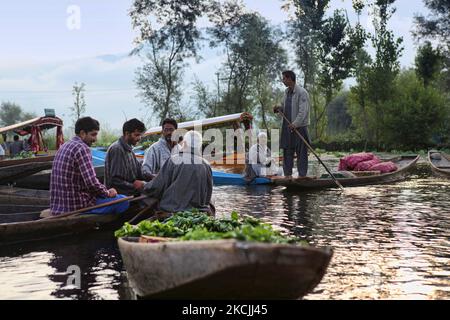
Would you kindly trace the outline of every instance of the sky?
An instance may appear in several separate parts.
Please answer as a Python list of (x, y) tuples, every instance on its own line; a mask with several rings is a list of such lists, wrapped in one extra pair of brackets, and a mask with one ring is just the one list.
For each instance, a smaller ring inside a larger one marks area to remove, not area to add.
[[(0, 102), (9, 101), (19, 104), (23, 110), (42, 115), (45, 108), (53, 108), (65, 122), (71, 124), (69, 108), (73, 103), (71, 91), (75, 82), (86, 84), (85, 98), (87, 106), (86, 114), (98, 119), (100, 123), (114, 129), (119, 129), (124, 121), (133, 117), (146, 118), (151, 114), (141, 101), (134, 83), (135, 71), (143, 63), (138, 58), (127, 55), (132, 49), (135, 36), (128, 13), (133, 0), (43, 0), (37, 1), (25, 0), (1, 1), (0, 9)], [(413, 66), (416, 47), (411, 35), (414, 14), (425, 11), (423, 0), (397, 0), (395, 4), (397, 10), (389, 24), (395, 35), (404, 37), (404, 51), (400, 62), (403, 68)], [(222, 60), (221, 51), (206, 49), (201, 51), (203, 58), (199, 64), (192, 63), (185, 73), (185, 83), (190, 84), (196, 76), (212, 86), (216, 72)], [(274, 24), (280, 24), (288, 18), (288, 14), (280, 9), (283, 1), (273, 0), (244, 0), (247, 8), (258, 12)], [(352, 9), (350, 0), (331, 0), (330, 12), (338, 8), (346, 9), (352, 22), (356, 19)], [(370, 18), (365, 11), (361, 21), (366, 28), (371, 29)], [(185, 89), (184, 103), (189, 104), (190, 87)]]

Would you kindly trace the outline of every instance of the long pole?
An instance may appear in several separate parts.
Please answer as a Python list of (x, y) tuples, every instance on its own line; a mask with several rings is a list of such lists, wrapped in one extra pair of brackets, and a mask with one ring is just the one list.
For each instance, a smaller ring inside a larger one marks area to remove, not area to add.
[(81, 209), (67, 213), (59, 215), (47, 217), (40, 220), (49, 219), (56, 219), (70, 216), (81, 213), (90, 211), (96, 209), (120, 203), (126, 201), (134, 202), (135, 201), (141, 200), (147, 198), (147, 196), (145, 195), (135, 197), (133, 196), (126, 197), (109, 202)]
[[(332, 178), (337, 185), (341, 190), (344, 190), (344, 188), (341, 184), (335, 177), (328, 168), (323, 162), (320, 158), (316, 153), (312, 147), (306, 140), (299, 132), (295, 127), (294, 130), (308, 148), (314, 155), (323, 166), (328, 173)], [(287, 123), (291, 125), (292, 123), (290, 122), (282, 111), (278, 111), (286, 121)]]

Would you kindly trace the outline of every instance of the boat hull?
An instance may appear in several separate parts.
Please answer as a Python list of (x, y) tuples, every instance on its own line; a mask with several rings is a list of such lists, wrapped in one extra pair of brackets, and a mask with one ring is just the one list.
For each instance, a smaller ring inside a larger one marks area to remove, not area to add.
[[(397, 171), (389, 173), (372, 175), (352, 178), (338, 178), (337, 180), (345, 187), (362, 186), (371, 185), (392, 183), (404, 180), (406, 179), (410, 172), (415, 166), (420, 157), (421, 156), (402, 156), (392, 160), (400, 167)], [(332, 178), (326, 179), (321, 179), (311, 178), (283, 178), (271, 179), (275, 185), (284, 186), (293, 189), (302, 189), (306, 190), (315, 189), (332, 188), (337, 187), (335, 182)]]
[[(429, 152), (428, 153), (428, 161), (431, 167), (431, 168), (433, 175), (438, 176), (436, 177), (450, 178), (450, 155), (448, 155), (442, 152), (435, 151), (431, 151)], [(441, 159), (439, 160), (433, 159), (434, 154), (439, 154), (439, 155)]]
[(318, 249), (294, 245), (284, 245), (242, 242), (231, 240), (201, 241), (182, 241), (159, 243), (138, 243), (136, 239), (128, 238), (118, 239), (120, 250), (131, 286), (139, 298), (156, 299), (297, 299), (312, 291), (323, 278), (333, 252), (329, 249)]
[[(64, 236), (77, 234), (89, 231), (94, 231), (100, 229), (114, 229), (118, 228), (135, 216), (141, 209), (137, 206), (132, 206), (127, 212), (120, 214), (86, 214), (66, 217), (62, 218), (44, 219), (0, 224), (0, 244), (7, 244), (50, 239)], [(37, 215), (29, 212), (22, 215), (28, 216), (32, 219), (38, 219)]]

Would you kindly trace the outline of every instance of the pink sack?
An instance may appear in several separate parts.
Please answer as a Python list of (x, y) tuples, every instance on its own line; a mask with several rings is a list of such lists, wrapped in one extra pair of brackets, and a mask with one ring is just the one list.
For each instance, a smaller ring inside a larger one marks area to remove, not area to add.
[(340, 170), (353, 170), (356, 166), (358, 163), (374, 159), (374, 155), (371, 153), (359, 153), (351, 155), (345, 157), (340, 160), (339, 169)]
[(354, 171), (370, 171), (370, 168), (375, 165), (379, 163), (380, 163), (380, 159), (378, 157), (374, 156), (375, 157), (371, 160), (365, 161), (359, 163), (355, 166)]
[(382, 173), (386, 173), (396, 171), (398, 168), (395, 163), (391, 162), (382, 162), (370, 167), (370, 171), (379, 171)]

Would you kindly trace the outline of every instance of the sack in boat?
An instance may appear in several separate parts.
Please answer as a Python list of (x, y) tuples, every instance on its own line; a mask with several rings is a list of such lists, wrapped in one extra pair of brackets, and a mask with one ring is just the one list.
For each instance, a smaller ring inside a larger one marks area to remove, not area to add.
[(358, 163), (366, 161), (373, 160), (375, 156), (371, 153), (366, 153), (362, 152), (364, 153), (359, 153), (347, 156), (341, 159), (340, 160), (339, 167), (339, 171), (344, 170), (342, 171), (349, 170), (354, 170), (354, 169)]
[(375, 165), (381, 162), (379, 158), (375, 156), (373, 156), (375, 157), (371, 160), (360, 162), (355, 166), (354, 171), (369, 171), (370, 168)]
[(386, 173), (396, 171), (398, 168), (396, 164), (392, 162), (382, 162), (375, 165), (370, 168), (371, 171), (379, 171), (382, 173)]

